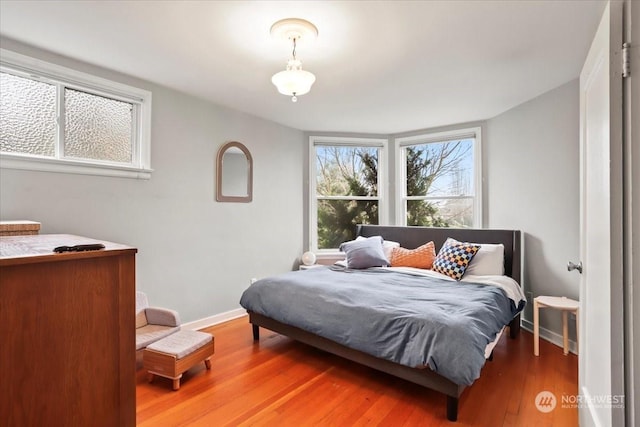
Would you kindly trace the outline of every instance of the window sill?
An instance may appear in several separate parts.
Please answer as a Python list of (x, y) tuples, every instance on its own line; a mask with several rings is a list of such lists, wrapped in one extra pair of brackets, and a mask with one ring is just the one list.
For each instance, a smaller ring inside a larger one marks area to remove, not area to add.
[(25, 157), (17, 155), (3, 154), (0, 157), (0, 168), (48, 172), (65, 173), (100, 176), (117, 177), (140, 179), (150, 179), (151, 175), (152, 169), (137, 168), (128, 166), (104, 165), (79, 161)]

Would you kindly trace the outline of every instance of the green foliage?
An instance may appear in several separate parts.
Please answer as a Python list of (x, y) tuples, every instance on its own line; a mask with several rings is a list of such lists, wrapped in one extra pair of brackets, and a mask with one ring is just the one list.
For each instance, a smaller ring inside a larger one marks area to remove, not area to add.
[[(342, 196), (346, 195), (370, 197), (376, 197), (378, 192), (377, 185), (378, 166), (377, 159), (377, 150), (363, 147), (348, 148), (342, 147), (324, 147), (322, 156), (318, 156), (318, 166), (320, 174), (317, 192), (326, 196), (338, 195)], [(354, 239), (356, 224), (378, 224), (378, 200), (319, 200), (317, 214), (318, 218), (318, 248), (337, 248), (342, 242)]]
[(322, 249), (325, 248), (337, 248), (342, 242), (354, 239), (356, 226), (358, 224), (378, 224), (378, 205), (377, 201), (329, 200), (321, 200), (318, 204), (318, 247)]
[(435, 177), (431, 174), (428, 173), (429, 167), (432, 163), (432, 159), (427, 156), (423, 156), (425, 150), (414, 147), (410, 147), (406, 149), (407, 167), (406, 175), (407, 181), (407, 195), (411, 196), (426, 195)]

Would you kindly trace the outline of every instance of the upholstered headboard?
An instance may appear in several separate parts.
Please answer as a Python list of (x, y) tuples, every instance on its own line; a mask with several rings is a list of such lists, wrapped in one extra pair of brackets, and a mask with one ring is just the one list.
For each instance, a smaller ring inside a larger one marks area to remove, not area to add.
[(503, 244), (505, 248), (505, 273), (521, 284), (521, 232), (516, 230), (471, 229), (451, 228), (437, 228), (412, 226), (357, 225), (357, 235), (367, 237), (379, 235), (385, 240), (395, 241), (400, 243), (403, 248), (413, 249), (429, 241), (433, 241), (437, 252), (449, 236), (460, 241), (478, 243)]

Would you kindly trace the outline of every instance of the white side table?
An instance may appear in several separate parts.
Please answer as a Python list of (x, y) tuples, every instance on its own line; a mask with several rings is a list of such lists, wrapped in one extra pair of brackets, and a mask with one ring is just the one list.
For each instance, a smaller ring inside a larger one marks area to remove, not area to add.
[(577, 342), (579, 302), (565, 297), (543, 296), (539, 296), (534, 299), (534, 355), (539, 357), (539, 308), (554, 308), (562, 311), (563, 331), (563, 345), (564, 355), (567, 355), (569, 350), (568, 339), (568, 313), (571, 312), (575, 314), (576, 320), (576, 342)]
[(317, 264), (307, 265), (302, 264), (300, 265), (299, 266), (299, 270), (307, 270), (315, 268), (325, 266), (321, 264)]

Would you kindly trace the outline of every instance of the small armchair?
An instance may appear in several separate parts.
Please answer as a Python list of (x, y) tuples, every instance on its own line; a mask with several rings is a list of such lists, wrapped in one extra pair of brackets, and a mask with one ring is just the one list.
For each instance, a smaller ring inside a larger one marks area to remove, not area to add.
[(146, 294), (138, 291), (136, 294), (136, 351), (143, 349), (154, 342), (159, 340), (180, 330), (180, 318), (176, 311), (164, 308), (150, 307), (149, 306)]

